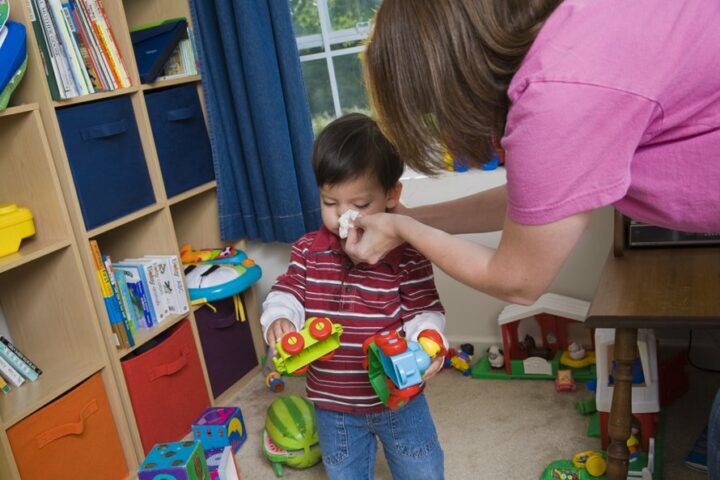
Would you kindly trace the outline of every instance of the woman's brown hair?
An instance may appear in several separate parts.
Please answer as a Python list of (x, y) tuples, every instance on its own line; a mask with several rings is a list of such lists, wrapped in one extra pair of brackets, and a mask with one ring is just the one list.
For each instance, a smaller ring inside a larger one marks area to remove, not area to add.
[(510, 102), (506, 94), (509, 84), (545, 20), (562, 0), (384, 0), (376, 14), (364, 59), (365, 77), (371, 104), (383, 132), (396, 147), (401, 157), (413, 169), (427, 174), (437, 173), (443, 166), (441, 150), (444, 146), (457, 158), (476, 165), (491, 158), (491, 137), (502, 138)]

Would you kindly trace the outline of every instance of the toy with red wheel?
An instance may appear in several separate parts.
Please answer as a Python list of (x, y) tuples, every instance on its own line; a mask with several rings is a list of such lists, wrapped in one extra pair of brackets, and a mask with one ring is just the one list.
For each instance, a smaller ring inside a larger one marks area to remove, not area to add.
[[(382, 402), (389, 408), (394, 410), (402, 407), (421, 391), (422, 376), (431, 363), (431, 355), (426, 351), (421, 343), (407, 340), (399, 336), (395, 330), (387, 330), (370, 337), (363, 343), (363, 350), (366, 356), (362, 364), (367, 368), (371, 385)], [(433, 357), (439, 354), (444, 354), (443, 341), (436, 331), (426, 330), (421, 333), (419, 338), (423, 338), (434, 344), (430, 349)]]
[(342, 327), (338, 324), (333, 323), (330, 319), (323, 317), (310, 317), (300, 331), (286, 333), (276, 344), (276, 354), (273, 361), (278, 372), (282, 373), (300, 375), (305, 373), (311, 363), (317, 360), (329, 360), (340, 345), (340, 337), (342, 333)]

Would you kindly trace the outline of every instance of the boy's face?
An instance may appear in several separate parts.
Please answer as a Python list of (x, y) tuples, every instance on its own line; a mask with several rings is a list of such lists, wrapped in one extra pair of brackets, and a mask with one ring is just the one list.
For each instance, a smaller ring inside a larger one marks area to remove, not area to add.
[(381, 185), (373, 179), (366, 176), (363, 176), (337, 184), (320, 186), (321, 212), (324, 225), (334, 234), (338, 235), (339, 227), (338, 218), (349, 209), (357, 210), (362, 215), (367, 215), (384, 212), (395, 207), (398, 203), (403, 184), (398, 182), (391, 191), (385, 192)]

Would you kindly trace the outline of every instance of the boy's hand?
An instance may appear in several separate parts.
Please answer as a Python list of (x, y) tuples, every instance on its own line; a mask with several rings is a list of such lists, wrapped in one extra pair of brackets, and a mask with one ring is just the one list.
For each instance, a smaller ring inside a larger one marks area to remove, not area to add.
[(285, 334), (296, 330), (295, 325), (286, 318), (279, 318), (271, 323), (267, 332), (267, 338), (270, 349), (273, 356), (276, 354), (275, 347), (277, 341), (282, 338)]
[(426, 371), (423, 376), (423, 381), (427, 381), (443, 369), (445, 358), (444, 354), (443, 356), (438, 355), (437, 357), (433, 359), (430, 365)]

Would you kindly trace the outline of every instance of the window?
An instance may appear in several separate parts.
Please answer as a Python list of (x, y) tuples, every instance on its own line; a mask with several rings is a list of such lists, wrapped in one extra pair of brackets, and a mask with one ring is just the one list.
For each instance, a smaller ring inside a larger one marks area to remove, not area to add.
[(301, 65), (312, 116), (313, 129), (316, 134), (333, 119), (348, 112), (358, 112), (369, 113), (367, 96), (363, 80), (360, 59), (364, 48), (364, 42), (369, 32), (371, 18), (382, 0), (290, 0)]

